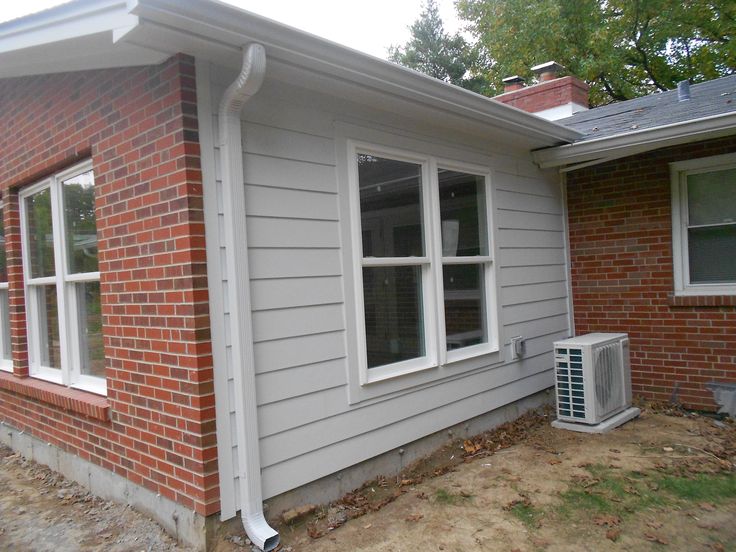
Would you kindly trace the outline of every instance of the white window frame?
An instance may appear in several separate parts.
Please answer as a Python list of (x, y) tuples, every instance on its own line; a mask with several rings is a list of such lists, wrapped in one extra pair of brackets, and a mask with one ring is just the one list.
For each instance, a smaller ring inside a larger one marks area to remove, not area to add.
[[(79, 326), (77, 312), (76, 283), (85, 282), (95, 282), (100, 280), (100, 271), (69, 275), (64, 220), (63, 196), (61, 189), (64, 181), (82, 173), (93, 170), (92, 161), (88, 160), (23, 189), (19, 193), (22, 255), (25, 290), (26, 312), (26, 322), (28, 337), (29, 364), (31, 376), (57, 384), (79, 389), (101, 395), (107, 395), (106, 379), (87, 375), (81, 373), (81, 353), (79, 339), (75, 339)], [(32, 278), (27, 228), (26, 198), (46, 189), (50, 189), (50, 197), (55, 266), (55, 276)], [(39, 360), (41, 356), (38, 318), (41, 314), (36, 294), (31, 292), (34, 286), (55, 284), (57, 301), (60, 349), (61, 370), (42, 365)]]
[(710, 284), (704, 283), (694, 284), (690, 282), (689, 252), (688, 243), (688, 209), (687, 176), (691, 174), (705, 173), (729, 169), (736, 169), (736, 153), (733, 153), (678, 162), (670, 163), (672, 215), (673, 266), (674, 272), (675, 296), (736, 295), (736, 281), (732, 284)]
[[(396, 147), (389, 147), (376, 143), (347, 139), (347, 167), (349, 194), (350, 234), (355, 312), (354, 318), (359, 379), (360, 386), (364, 388), (394, 379), (391, 391), (412, 386), (411, 379), (397, 385), (398, 380), (411, 374), (426, 373), (436, 369), (438, 373), (422, 379), (420, 383), (453, 375), (447, 370), (478, 367), (477, 363), (460, 367), (464, 361), (499, 353), (499, 332), (496, 281), (496, 265), (494, 261), (494, 231), (492, 211), (492, 176), (488, 166), (462, 161), (439, 155), (431, 155)], [(422, 167), (422, 226), (425, 248), (425, 257), (364, 258), (362, 251), (362, 234), (358, 166), (356, 160), (359, 153), (418, 164)], [(412, 264), (422, 266), (422, 293), (425, 345), (425, 356), (369, 369), (367, 363), (364, 299), (362, 268), (372, 266), (406, 266)], [(442, 257), (442, 248), (438, 169), (452, 170), (482, 177), (485, 183), (484, 193), (486, 216), (487, 255), (468, 257)], [(446, 344), (444, 302), (443, 267), (450, 264), (483, 265), (487, 342), (448, 351)], [(497, 362), (498, 358), (486, 358), (486, 364)]]
[[(11, 343), (9, 344), (11, 352), (11, 359), (5, 359), (0, 357), (0, 371), (13, 372), (12, 347), (12, 334), (11, 337)], [(9, 294), (9, 287), (8, 280), (4, 282), (0, 282), (0, 291), (3, 291)], [(0, 327), (0, 351), (4, 348), (5, 344), (3, 341), (4, 339), (4, 333), (1, 326)], [(6, 201), (0, 201), (0, 216), (4, 216), (4, 211), (7, 207)], [(5, 229), (6, 235), (6, 246), (7, 244), (7, 229)], [(1, 312), (0, 315), (0, 326), (2, 324)], [(4, 221), (0, 221), (4, 225)], [(5, 251), (7, 252), (7, 246)], [(7, 260), (7, 253), (6, 257)]]

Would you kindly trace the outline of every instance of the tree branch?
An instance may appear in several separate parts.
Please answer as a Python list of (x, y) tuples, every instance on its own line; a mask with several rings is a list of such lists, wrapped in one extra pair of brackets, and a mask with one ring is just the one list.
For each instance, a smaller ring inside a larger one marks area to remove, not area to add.
[(619, 92), (616, 92), (606, 78), (605, 74), (601, 73), (598, 77), (602, 83), (606, 91), (611, 98), (616, 101), (624, 101), (628, 99), (625, 95)]

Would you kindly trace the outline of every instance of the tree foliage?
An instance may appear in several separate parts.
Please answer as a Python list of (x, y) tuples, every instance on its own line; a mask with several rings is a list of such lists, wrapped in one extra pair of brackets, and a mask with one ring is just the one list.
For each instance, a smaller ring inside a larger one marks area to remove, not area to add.
[(481, 66), (476, 52), (460, 34), (451, 35), (446, 32), (435, 0), (426, 0), (421, 14), (410, 28), (412, 38), (403, 46), (392, 46), (389, 50), (389, 59), (404, 66), (414, 69), (438, 79), (482, 93), (488, 88), (485, 76), (473, 75), (472, 70)]
[[(591, 104), (598, 105), (674, 88), (679, 81), (701, 82), (736, 72), (736, 43), (733, 38), (736, 27), (736, 0), (458, 0), (456, 5), (460, 16), (467, 21), (477, 43), (470, 45), (460, 36), (445, 33), (433, 2), (428, 3), (420, 18), (412, 27), (412, 39), (407, 45), (392, 52), (393, 60), (462, 86), (474, 81), (484, 83), (475, 89), (492, 95), (502, 91), (502, 78), (515, 74), (531, 77), (530, 67), (553, 59), (591, 85)], [(447, 63), (448, 59), (462, 61), (457, 67)]]
[(498, 86), (502, 77), (514, 74), (529, 76), (529, 67), (551, 60), (559, 62), (591, 85), (591, 99), (594, 104), (626, 99), (676, 87), (677, 82), (686, 79), (697, 82), (733, 73), (736, 68), (736, 46), (732, 40), (736, 23), (736, 3), (732, 0), (535, 0), (459, 0), (458, 9), (461, 16), (470, 22), (470, 27), (481, 47), (494, 62), (488, 69), (493, 83)]

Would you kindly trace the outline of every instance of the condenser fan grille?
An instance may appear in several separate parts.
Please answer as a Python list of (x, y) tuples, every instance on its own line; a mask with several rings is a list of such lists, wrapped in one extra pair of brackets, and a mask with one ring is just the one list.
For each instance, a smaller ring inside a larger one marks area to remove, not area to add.
[(622, 382), (620, 347), (618, 343), (612, 343), (595, 348), (594, 361), (595, 394), (597, 414), (602, 417), (621, 406), (623, 397), (623, 380)]

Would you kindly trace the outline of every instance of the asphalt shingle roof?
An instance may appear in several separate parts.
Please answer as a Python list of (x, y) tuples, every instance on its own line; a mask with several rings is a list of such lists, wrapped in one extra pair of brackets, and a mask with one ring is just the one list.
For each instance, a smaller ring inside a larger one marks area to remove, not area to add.
[(678, 90), (672, 90), (579, 112), (570, 117), (558, 120), (556, 122), (583, 133), (584, 137), (577, 142), (629, 133), (634, 131), (697, 119), (736, 111), (736, 75), (732, 75), (690, 86), (690, 101), (678, 101)]

